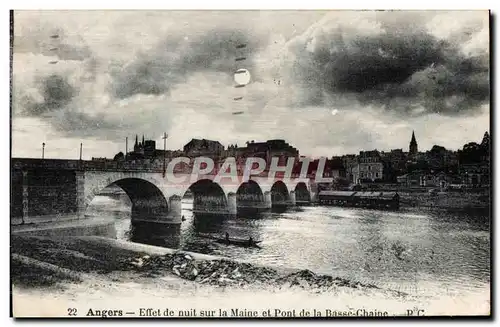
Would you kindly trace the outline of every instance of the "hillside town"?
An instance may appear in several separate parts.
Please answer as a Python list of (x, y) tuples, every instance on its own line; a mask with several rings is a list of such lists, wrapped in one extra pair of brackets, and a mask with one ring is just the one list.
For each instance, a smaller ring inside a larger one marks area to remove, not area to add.
[[(419, 151), (417, 139), (413, 131), (410, 139), (408, 150), (394, 149), (387, 151), (371, 150), (339, 156), (331, 156), (326, 161), (322, 177), (332, 177), (335, 181), (330, 185), (318, 185), (323, 189), (341, 190), (346, 189), (401, 189), (416, 188), (457, 189), (490, 188), (490, 135), (486, 131), (480, 143), (470, 142), (457, 151), (450, 150), (438, 145), (425, 152)], [(284, 140), (270, 140), (262, 142), (248, 141), (244, 147), (232, 143), (226, 147), (219, 141), (204, 139), (193, 139), (178, 150), (157, 150), (155, 140), (141, 140), (136, 136), (133, 150), (126, 153), (120, 152), (111, 159), (93, 157), (92, 161), (138, 164), (160, 169), (173, 158), (178, 157), (196, 158), (200, 156), (209, 157), (217, 163), (229, 157), (235, 157), (238, 165), (243, 165), (248, 157), (258, 157), (264, 159), (269, 167), (272, 158), (278, 158), (279, 166), (285, 166), (288, 158), (303, 159), (298, 150)], [(308, 176), (314, 179), (320, 159), (311, 159), (308, 169)], [(292, 173), (298, 175), (301, 170), (301, 162), (297, 159)]]

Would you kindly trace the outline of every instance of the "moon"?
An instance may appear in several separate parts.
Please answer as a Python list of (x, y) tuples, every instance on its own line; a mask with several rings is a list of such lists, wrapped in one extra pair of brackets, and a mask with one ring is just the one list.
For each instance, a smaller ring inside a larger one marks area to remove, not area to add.
[(246, 69), (238, 69), (234, 74), (234, 81), (239, 85), (247, 85), (250, 81), (251, 77), (250, 72)]

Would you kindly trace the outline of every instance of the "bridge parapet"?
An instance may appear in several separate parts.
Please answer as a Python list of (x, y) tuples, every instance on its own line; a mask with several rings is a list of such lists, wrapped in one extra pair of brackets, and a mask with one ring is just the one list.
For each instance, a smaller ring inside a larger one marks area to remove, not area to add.
[[(135, 171), (153, 173), (163, 173), (163, 163), (154, 162), (150, 163), (146, 162), (120, 161), (106, 160), (107, 161), (93, 160), (52, 159), (22, 158), (11, 158), (11, 168), (20, 170), (29, 169), (73, 170), (98, 171), (113, 171), (120, 172)], [(172, 170), (174, 174), (186, 174), (191, 175), (193, 171), (193, 164), (187, 165), (176, 165)], [(245, 165), (237, 165), (236, 172), (236, 176), (244, 176), (245, 169)], [(219, 166), (215, 166), (211, 171), (206, 174), (214, 176), (223, 173)], [(251, 177), (269, 177), (269, 170), (267, 169), (262, 172), (257, 174), (252, 173)], [(277, 180), (285, 177), (283, 172), (276, 172), (274, 176)], [(294, 179), (300, 178), (300, 174), (294, 172), (289, 177)], [(309, 174), (304, 178), (309, 179), (314, 179), (316, 174)], [(166, 162), (167, 166), (171, 160)]]
[[(176, 178), (185, 180), (180, 183), (170, 180), (168, 175), (163, 175), (163, 170), (158, 168), (146, 169), (144, 165), (127, 165), (109, 164), (109, 162), (51, 159), (12, 158), (11, 163), (13, 188), (11, 210), (15, 215), (24, 217), (40, 215), (74, 215), (83, 217), (87, 207), (91, 202), (103, 189), (112, 184), (125, 188), (128, 195), (134, 197), (136, 211), (155, 213), (161, 211), (159, 221), (172, 221), (181, 217), (180, 200), (193, 184), (204, 179), (212, 181), (221, 190), (219, 196), (226, 199), (224, 212), (235, 213), (237, 207), (251, 206), (269, 208), (278, 200), (272, 193), (273, 185), (279, 182), (283, 184), (280, 190), (283, 200), (278, 201), (292, 205), (296, 202), (314, 198), (311, 179), (301, 180), (299, 174), (293, 174), (288, 178), (284, 178), (284, 173), (278, 173), (271, 179), (267, 171), (249, 176), (250, 180), (258, 184), (257, 190), (258, 198), (241, 196), (238, 190), (244, 182), (242, 169), (239, 176), (219, 178), (219, 170), (215, 169), (207, 175), (192, 174), (190, 168), (174, 170)], [(214, 195), (198, 189), (198, 195)], [(301, 186), (301, 190), (296, 189), (299, 182), (304, 182), (305, 186)], [(148, 202), (146, 197), (155, 197), (155, 202)], [(211, 206), (200, 206), (209, 212)], [(304, 196), (304, 192), (310, 193), (310, 197)]]

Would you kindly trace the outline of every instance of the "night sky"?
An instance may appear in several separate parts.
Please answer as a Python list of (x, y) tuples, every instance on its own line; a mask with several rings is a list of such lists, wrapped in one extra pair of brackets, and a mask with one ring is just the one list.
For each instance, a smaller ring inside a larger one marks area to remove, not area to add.
[[(242, 146), (249, 140), (285, 139), (305, 155), (326, 156), (356, 153), (362, 150), (402, 148), (407, 151), (412, 131), (415, 131), (420, 150), (426, 150), (437, 144), (455, 150), (470, 141), (480, 142), (485, 131), (489, 130), (489, 17), (487, 11), (330, 11), (253, 11), (249, 12), (185, 11), (68, 11), (54, 12), (16, 11), (14, 15), (13, 130), (13, 156), (40, 157), (42, 141), (46, 143), (45, 155), (49, 158), (78, 158), (80, 141), (84, 143), (84, 158), (111, 156), (125, 149), (125, 137), (129, 136), (129, 148), (136, 134), (157, 140), (157, 147), (162, 149), (161, 135), (168, 132), (168, 149), (179, 149), (192, 138), (205, 138)], [(234, 88), (233, 72), (240, 68), (246, 68), (253, 78), (244, 88)], [(237, 56), (247, 59), (236, 62)]]

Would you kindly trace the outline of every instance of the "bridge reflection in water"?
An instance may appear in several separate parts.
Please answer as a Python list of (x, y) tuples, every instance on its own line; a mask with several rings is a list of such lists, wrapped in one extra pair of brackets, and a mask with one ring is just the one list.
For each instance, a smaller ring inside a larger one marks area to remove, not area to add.
[[(133, 219), (141, 217), (133, 217), (128, 221), (122, 221), (123, 227), (127, 230), (124, 237), (129, 240), (135, 242), (171, 248), (182, 249), (187, 249), (191, 251), (198, 251), (204, 253), (213, 253), (215, 244), (208, 236), (223, 237), (227, 231), (231, 237), (246, 239), (250, 237), (256, 240), (261, 239), (261, 233), (259, 227), (259, 221), (273, 213), (282, 213), (286, 211), (287, 207), (278, 207), (265, 212), (259, 212), (251, 210), (247, 211), (242, 211), (235, 215), (231, 215), (212, 213), (198, 213), (193, 210), (194, 204), (192, 199), (184, 199), (182, 212), (185, 220), (180, 224), (162, 224), (146, 223), (142, 222), (138, 224), (133, 222), (141, 219)], [(237, 226), (234, 224), (237, 220)]]
[(148, 223), (140, 216), (142, 212), (131, 211), (131, 203), (125, 194), (120, 197), (103, 195), (96, 197), (87, 215), (106, 217), (115, 219), (118, 239), (124, 239), (134, 242), (177, 249), (182, 249), (192, 251), (198, 251), (202, 253), (217, 253), (218, 244), (205, 236), (224, 236), (226, 232), (232, 237), (245, 239), (251, 237), (256, 240), (262, 239), (261, 223), (264, 219), (289, 210), (298, 211), (299, 207), (288, 208), (284, 206), (274, 207), (266, 211), (240, 211), (235, 215), (196, 212), (194, 193), (188, 192), (182, 201), (182, 215), (184, 219), (181, 224), (164, 224)]

